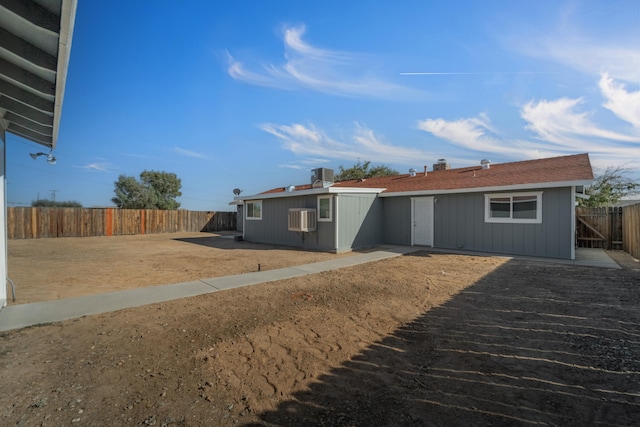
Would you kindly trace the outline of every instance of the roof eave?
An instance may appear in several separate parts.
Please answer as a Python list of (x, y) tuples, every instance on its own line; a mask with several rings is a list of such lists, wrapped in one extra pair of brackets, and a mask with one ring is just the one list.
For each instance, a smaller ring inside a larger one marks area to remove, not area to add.
[(238, 196), (233, 199), (235, 200), (243, 201), (248, 200), (257, 200), (292, 197), (327, 194), (378, 194), (383, 192), (386, 188), (367, 188), (345, 187), (329, 187), (325, 188), (299, 190), (288, 192), (286, 191), (282, 192), (257, 194), (249, 196)]
[(31, 141), (51, 149), (55, 148), (58, 139), (69, 60), (77, 6), (77, 0), (12, 0), (0, 2), (0, 120), (0, 128), (9, 133)]
[(494, 186), (467, 188), (462, 188), (438, 190), (420, 190), (397, 192), (389, 192), (380, 194), (380, 197), (394, 197), (413, 196), (430, 195), (477, 192), (489, 192), (512, 191), (551, 188), (582, 186), (591, 185), (594, 180), (577, 180), (573, 181), (566, 181), (539, 183), (532, 183), (498, 186)]
[(58, 136), (67, 75), (70, 57), (73, 31), (74, 27), (77, 4), (77, 0), (63, 0), (62, 5), (60, 30), (58, 47), (58, 58), (56, 80), (56, 89), (54, 109), (54, 120), (51, 144), (49, 148), (54, 149), (57, 143)]

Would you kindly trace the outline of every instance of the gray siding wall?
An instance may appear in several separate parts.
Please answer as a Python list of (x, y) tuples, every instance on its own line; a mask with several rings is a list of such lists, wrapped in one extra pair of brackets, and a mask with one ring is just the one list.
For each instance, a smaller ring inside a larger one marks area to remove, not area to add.
[(244, 215), (243, 206), (238, 204), (237, 209), (237, 214), (236, 219), (237, 217), (236, 226), (236, 231), (241, 232), (243, 231), (243, 213)]
[[(244, 220), (244, 238), (249, 241), (298, 247), (312, 250), (343, 251), (384, 244), (410, 245), (412, 228), (411, 219), (411, 197), (392, 197), (380, 198), (372, 194), (333, 194), (333, 222), (318, 222), (318, 231), (310, 233), (291, 232), (287, 230), (288, 208), (317, 208), (317, 196), (288, 197), (262, 200), (262, 220)], [(468, 193), (435, 195), (434, 212), (434, 247), (509, 254), (570, 259), (573, 242), (571, 224), (571, 216), (574, 208), (570, 187), (542, 190), (542, 224), (505, 224), (484, 222), (484, 193)], [(336, 245), (336, 223), (339, 228)], [(336, 219), (336, 205), (340, 216)]]
[(458, 249), (509, 254), (570, 259), (573, 230), (571, 230), (571, 215), (574, 208), (571, 196), (571, 188), (560, 188), (556, 189), (542, 189), (542, 224), (505, 224), (484, 222), (484, 193), (453, 194), (437, 195), (434, 207), (434, 246), (438, 248)]
[[(288, 212), (290, 208), (312, 208), (317, 209), (317, 196), (288, 197), (262, 200), (262, 220), (244, 220), (244, 240), (254, 242), (290, 246), (313, 250), (331, 251), (335, 250), (335, 222), (318, 222), (316, 232), (296, 232), (288, 230)], [(333, 207), (333, 218), (335, 218), (335, 201)]]
[(367, 247), (382, 244), (384, 240), (383, 211), (383, 201), (378, 198), (376, 194), (341, 194), (337, 196), (339, 208), (339, 212), (338, 225), (339, 229), (338, 244), (338, 251), (343, 251)]
[(412, 228), (411, 223), (411, 201), (409, 197), (390, 197), (383, 198), (384, 232), (384, 242), (389, 244), (404, 245), (410, 245)]

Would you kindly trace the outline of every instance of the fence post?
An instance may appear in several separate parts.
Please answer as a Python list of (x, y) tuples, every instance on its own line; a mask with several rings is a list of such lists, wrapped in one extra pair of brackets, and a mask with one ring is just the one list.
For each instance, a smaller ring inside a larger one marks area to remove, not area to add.
[(113, 210), (112, 208), (108, 208), (106, 209), (105, 222), (105, 235), (108, 236), (112, 236), (113, 234)]
[(37, 217), (38, 211), (35, 207), (31, 207), (31, 234), (32, 238), (36, 239), (38, 232), (38, 225)]

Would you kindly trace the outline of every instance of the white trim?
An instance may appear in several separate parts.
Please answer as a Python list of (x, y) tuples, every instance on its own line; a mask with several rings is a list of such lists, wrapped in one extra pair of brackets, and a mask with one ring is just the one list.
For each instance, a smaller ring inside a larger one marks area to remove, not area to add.
[(234, 200), (250, 201), (251, 200), (265, 199), (304, 196), (310, 195), (333, 194), (355, 193), (366, 194), (373, 194), (380, 193), (386, 189), (384, 188), (368, 188), (340, 187), (327, 187), (329, 188), (324, 188), (301, 190), (290, 192), (283, 192), (259, 194), (248, 196), (239, 196), (234, 198)]
[[(333, 220), (333, 196), (331, 195), (318, 195), (317, 198), (317, 221), (320, 222), (332, 222)], [(321, 199), (325, 199), (329, 200), (329, 217), (327, 218), (322, 218), (321, 215), (320, 200), (323, 200)]]
[(576, 193), (576, 186), (571, 187), (571, 191), (572, 195), (571, 200), (571, 214), (570, 219), (571, 217), (570, 237), (571, 241), (570, 242), (570, 259), (575, 260), (576, 233), (576, 212), (575, 203), (576, 197), (579, 193)]
[(56, 147), (58, 136), (62, 110), (65, 88), (67, 77), (76, 14), (77, 4), (77, 0), (63, 0), (61, 5), (60, 24), (60, 29), (58, 41), (58, 52), (56, 74), (56, 90), (54, 104), (54, 119), (52, 133), (52, 141), (50, 147), (52, 150)]
[(303, 196), (325, 194), (379, 194), (379, 197), (404, 197), (411, 196), (415, 197), (445, 194), (473, 193), (478, 192), (489, 192), (512, 191), (580, 186), (587, 186), (592, 184), (594, 180), (578, 180), (576, 181), (566, 181), (539, 183), (532, 183), (486, 187), (462, 188), (439, 190), (421, 190), (398, 192), (384, 192), (386, 188), (335, 187), (301, 190), (290, 192), (283, 191), (283, 192), (259, 194), (248, 196), (238, 196), (233, 199), (239, 201)]
[(415, 245), (414, 230), (415, 217), (414, 213), (415, 209), (415, 198), (412, 197), (410, 200), (411, 205), (410, 212), (410, 225), (411, 229), (410, 234), (411, 237), (410, 246), (414, 246)]
[[(262, 220), (262, 213), (263, 211), (262, 206), (263, 208), (262, 200), (253, 200), (245, 203), (244, 212), (244, 217), (248, 220)], [(258, 217), (251, 217), (247, 214), (249, 214), (248, 204), (256, 204), (259, 203), (260, 205), (260, 216)]]
[[(485, 202), (485, 214), (484, 223), (507, 223), (530, 224), (537, 224), (542, 223), (542, 191), (535, 192), (515, 192), (493, 193), (484, 194)], [(536, 219), (513, 218), (513, 197), (521, 197), (524, 196), (536, 196)], [(500, 217), (491, 217), (490, 202), (492, 198), (507, 198), (507, 197), (511, 199), (510, 206), (510, 217), (506, 218)]]
[(0, 212), (0, 220), (1, 224), (0, 229), (0, 243), (2, 246), (2, 253), (0, 256), (0, 276), (3, 282), (0, 288), (0, 309), (7, 305), (7, 285), (9, 281), (8, 272), (7, 224), (7, 212), (6, 189), (6, 140), (4, 134), (0, 139), (0, 143), (2, 146), (0, 149), (0, 206), (2, 210)]
[(334, 226), (335, 228), (335, 240), (334, 244), (336, 252), (336, 254), (339, 250), (339, 204), (338, 200), (340, 195), (336, 195), (335, 198), (335, 213), (336, 211), (335, 218)]
[(577, 181), (569, 181), (542, 183), (534, 183), (500, 186), (488, 187), (460, 188), (441, 190), (421, 190), (401, 192), (388, 192), (380, 194), (381, 197), (424, 196), (446, 194), (453, 194), (479, 192), (488, 192), (511, 191), (566, 187), (585, 185), (590, 185), (594, 181), (590, 180), (581, 180)]

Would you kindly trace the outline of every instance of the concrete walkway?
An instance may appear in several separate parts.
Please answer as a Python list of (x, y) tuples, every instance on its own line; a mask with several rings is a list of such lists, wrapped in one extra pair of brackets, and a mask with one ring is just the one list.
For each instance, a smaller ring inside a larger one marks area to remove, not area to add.
[(549, 258), (524, 256), (510, 255), (492, 253), (433, 248), (425, 248), (432, 252), (457, 254), (464, 255), (487, 256), (499, 257), (529, 261), (590, 267), (614, 269), (622, 269), (615, 261), (611, 259), (603, 249), (581, 248), (576, 248), (576, 260)]
[(402, 255), (424, 249), (420, 247), (391, 247), (380, 250), (327, 261), (279, 269), (172, 284), (147, 287), (109, 293), (42, 302), (7, 306), (0, 310), (0, 331), (4, 331), (42, 324), (56, 322), (91, 315), (109, 312), (209, 293), (240, 287), (280, 280), (342, 268)]
[[(240, 287), (280, 280), (348, 267), (364, 263), (385, 259), (423, 250), (447, 253), (456, 253), (472, 255), (501, 256), (494, 254), (482, 254), (475, 252), (443, 250), (421, 247), (394, 246), (375, 251), (327, 261), (279, 269), (172, 284), (147, 287), (109, 293), (35, 303), (14, 305), (5, 307), (0, 310), (0, 331), (5, 331), (114, 311), (189, 297)], [(602, 249), (581, 249), (576, 252), (576, 261), (545, 258), (513, 257), (508, 258), (606, 268), (620, 268)]]

